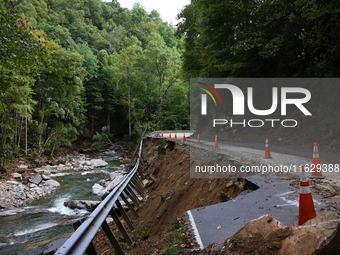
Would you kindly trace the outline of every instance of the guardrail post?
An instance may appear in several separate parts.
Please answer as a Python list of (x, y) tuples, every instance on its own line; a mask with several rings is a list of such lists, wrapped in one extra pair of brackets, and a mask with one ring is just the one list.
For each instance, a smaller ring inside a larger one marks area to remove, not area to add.
[(138, 196), (139, 194), (142, 198), (143, 199), (144, 198), (144, 194), (143, 193), (138, 186), (137, 187), (135, 183), (131, 183), (129, 184), (131, 187), (132, 188), (137, 192)]
[[(143, 170), (139, 165), (138, 168), (138, 172), (141, 178), (144, 178), (144, 174), (143, 173), (144, 167), (142, 163), (141, 163), (143, 167)], [(141, 159), (140, 162), (142, 162)]]
[(102, 224), (101, 226), (106, 235), (111, 243), (113, 247), (117, 253), (119, 255), (123, 255), (125, 254), (123, 250), (115, 237), (112, 232), (109, 226), (105, 220)]
[(135, 195), (134, 192), (132, 195), (130, 192), (127, 188), (127, 186), (124, 190), (125, 194), (136, 204), (134, 205), (140, 205), (140, 201), (139, 200)]
[(140, 185), (142, 190), (144, 190), (144, 185), (141, 178), (139, 178), (136, 174), (136, 179), (137, 181)]
[(122, 192), (120, 196), (125, 203), (128, 207), (132, 213), (135, 217), (135, 219), (138, 219), (139, 217), (138, 213), (135, 211), (133, 207), (128, 200), (124, 195)]
[(136, 204), (140, 205), (141, 203), (141, 202), (138, 198), (137, 196), (134, 192), (129, 185), (130, 184), (128, 184), (125, 189), (127, 190), (132, 197), (134, 197), (135, 201)]
[(138, 176), (139, 175), (135, 175), (133, 176), (135, 177), (131, 178), (137, 182), (138, 185), (139, 183), (139, 186), (142, 192), (144, 190), (144, 186), (141, 180)]
[(122, 206), (119, 200), (118, 201), (117, 199), (116, 204), (119, 210), (126, 222), (131, 231), (135, 229), (134, 228), (131, 221), (130, 220), (126, 213), (126, 212)]
[(141, 153), (140, 158), (140, 162), (142, 166), (142, 173), (145, 169), (145, 163), (143, 153)]
[(129, 244), (130, 246), (132, 243), (132, 241), (126, 230), (120, 221), (119, 218), (114, 210), (115, 209), (111, 209), (110, 214), (115, 222), (117, 226), (122, 234), (125, 240), (125, 242)]
[(144, 196), (143, 192), (138, 185), (134, 182), (130, 182), (130, 184), (129, 184), (132, 188), (136, 190), (138, 194), (144, 198)]

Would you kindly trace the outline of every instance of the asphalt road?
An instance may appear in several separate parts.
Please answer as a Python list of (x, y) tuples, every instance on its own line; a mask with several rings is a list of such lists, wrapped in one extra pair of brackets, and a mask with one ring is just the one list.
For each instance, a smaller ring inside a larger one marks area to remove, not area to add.
[[(216, 248), (221, 248), (225, 240), (233, 235), (248, 222), (264, 215), (269, 214), (282, 223), (288, 226), (292, 226), (298, 220), (299, 204), (299, 185), (293, 186), (291, 181), (274, 174), (270, 175), (252, 175), (246, 179), (260, 188), (249, 193), (240, 194), (239, 196), (232, 200), (214, 205), (198, 208), (185, 212), (184, 215), (189, 220), (193, 231), (192, 232), (200, 248), (206, 247), (212, 243), (219, 244)], [(272, 159), (264, 159), (265, 143), (247, 140), (241, 141), (218, 141), (218, 148), (214, 147), (214, 140), (208, 141), (202, 139), (199, 145), (197, 142), (197, 137), (189, 137), (190, 133), (185, 133), (186, 141), (196, 146), (203, 147), (229, 155), (234, 158), (238, 158), (242, 162), (253, 164), (261, 164), (277, 166), (284, 165), (293, 165), (297, 166), (311, 164), (313, 159), (313, 143), (310, 148), (301, 147), (270, 143), (269, 142)], [(320, 162), (328, 167), (340, 164), (340, 152), (336, 149), (323, 148), (319, 148)], [(313, 198), (317, 216), (321, 213), (330, 201), (334, 201), (338, 202), (339, 198), (338, 196), (326, 199), (318, 193), (313, 192)], [(322, 173), (326, 178), (322, 180), (336, 186), (340, 186), (340, 171), (327, 171)], [(177, 139), (183, 141), (183, 134), (177, 133)], [(299, 168), (295, 168), (299, 171), (290, 173), (300, 176)], [(175, 134), (172, 134), (172, 140)]]
[[(256, 175), (246, 179), (257, 185), (260, 188), (247, 194), (241, 194), (237, 197), (229, 201), (188, 211), (185, 214), (191, 224), (193, 232), (200, 248), (206, 247), (213, 243), (217, 244), (220, 243), (216, 248), (222, 248), (224, 241), (233, 235), (248, 222), (264, 215), (269, 214), (282, 223), (288, 226), (292, 226), (298, 220), (299, 204), (299, 186), (292, 186), (291, 181), (282, 179), (281, 177), (275, 175)], [(218, 147), (213, 149), (236, 158), (235, 157), (246, 163), (269, 164), (274, 166), (285, 165), (301, 165), (312, 164), (313, 154), (313, 143), (310, 149), (276, 144), (270, 145), (272, 159), (264, 159), (265, 144), (254, 141), (240, 141), (236, 142), (224, 141), (218, 141)], [(319, 149), (320, 163), (328, 167), (331, 165), (335, 166), (340, 164), (340, 155), (338, 151), (334, 150), (328, 150), (323, 148)], [(320, 194), (313, 192), (313, 199), (317, 215), (321, 214), (327, 202), (340, 199), (335, 197), (327, 201)], [(326, 177), (323, 181), (328, 182), (334, 185), (340, 186), (340, 171), (327, 171), (322, 174)], [(210, 148), (214, 147), (214, 141), (207, 141), (201, 140), (200, 146)], [(193, 138), (186, 140), (193, 144), (198, 145), (197, 140)], [(299, 177), (300, 174), (299, 167), (297, 172), (291, 172)]]
[[(241, 194), (237, 197), (229, 201), (213, 205), (190, 210), (185, 213), (190, 221), (194, 235), (199, 244), (200, 248), (206, 247), (213, 243), (217, 244), (223, 242), (228, 238), (232, 236), (247, 223), (264, 215), (269, 214), (282, 223), (287, 226), (293, 226), (294, 222), (298, 221), (299, 203), (299, 187), (290, 185), (292, 181), (284, 180), (274, 176), (269, 177), (255, 176), (247, 179), (256, 185), (260, 188), (247, 194)], [(313, 198), (317, 215), (321, 214), (322, 207), (324, 206), (324, 201), (321, 196), (313, 193)]]
[[(309, 148), (288, 146), (288, 145), (271, 144), (269, 140), (269, 145), (272, 159), (264, 159), (265, 143), (261, 143), (257, 141), (218, 141), (218, 147), (221, 151), (234, 157), (240, 158), (242, 161), (250, 163), (255, 162), (258, 164), (278, 166), (288, 166), (292, 169), (291, 173), (299, 175), (300, 173), (299, 169), (302, 164), (310, 167), (313, 162), (313, 146)], [(322, 175), (328, 180), (337, 182), (340, 187), (340, 152), (336, 150), (329, 150), (322, 148), (317, 151), (319, 151), (320, 162), (323, 167), (323, 171)], [(200, 145), (205, 145), (210, 147), (214, 146), (214, 141), (209, 141), (201, 140)], [(197, 141), (192, 138), (187, 140), (193, 143), (197, 143)], [(305, 171), (308, 171), (307, 166)]]

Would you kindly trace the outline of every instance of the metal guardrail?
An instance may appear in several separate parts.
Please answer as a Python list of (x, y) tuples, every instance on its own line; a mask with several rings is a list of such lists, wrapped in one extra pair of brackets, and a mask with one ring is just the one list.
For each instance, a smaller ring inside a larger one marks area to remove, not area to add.
[[(138, 157), (135, 165), (129, 173), (104, 199), (94, 210), (89, 216), (73, 224), (73, 226), (76, 230), (59, 249), (55, 253), (55, 255), (78, 255), (86, 253), (89, 255), (98, 255), (92, 241), (101, 226), (104, 232), (114, 248), (117, 254), (121, 255), (125, 254), (123, 250), (115, 237), (105, 219), (110, 215), (112, 217), (127, 243), (132, 244), (131, 238), (120, 221), (114, 209), (115, 204), (131, 231), (134, 228), (131, 222), (121, 204), (118, 198), (120, 197), (131, 211), (133, 215), (137, 218), (139, 217), (132, 205), (128, 200), (129, 197), (137, 206), (141, 203), (135, 193), (136, 192), (144, 198), (143, 190), (143, 186), (140, 178), (138, 177), (137, 172), (140, 168), (139, 167), (143, 142), (144, 137), (157, 134), (156, 130), (145, 135), (145, 130), (140, 141)], [(193, 133), (195, 131), (189, 130), (168, 130), (163, 132)], [(139, 174), (143, 179), (143, 172), (139, 172)]]
[(143, 185), (137, 174), (139, 167), (143, 141), (141, 138), (137, 161), (134, 167), (124, 179), (123, 181), (118, 184), (96, 208), (89, 216), (81, 220), (73, 226), (77, 229), (72, 235), (57, 251), (54, 255), (61, 255), (72, 254), (77, 255), (82, 254), (86, 251), (88, 255), (97, 254), (92, 241), (101, 226), (118, 255), (119, 254), (124, 254), (124, 252), (113, 234), (106, 221), (106, 219), (110, 214), (123, 235), (126, 242), (131, 244), (132, 242), (127, 232), (121, 223), (114, 209), (114, 205), (116, 205), (130, 229), (133, 230), (133, 226), (121, 204), (118, 198), (121, 197), (122, 199), (132, 212), (137, 219), (138, 215), (128, 200), (129, 197), (138, 206), (141, 202), (136, 195), (135, 191), (143, 197)]
[(162, 133), (165, 134), (170, 134), (168, 133), (172, 134), (177, 133), (177, 134), (188, 133), (192, 134), (196, 131), (192, 130), (162, 130), (158, 131), (154, 131), (149, 133), (148, 135), (153, 135), (157, 137), (160, 137)]
[[(157, 130), (158, 133), (162, 132), (167, 133), (171, 133), (169, 132), (173, 133), (177, 132), (178, 133), (193, 133), (196, 131), (194, 130)], [(148, 134), (152, 134), (156, 132), (157, 131), (153, 131)]]

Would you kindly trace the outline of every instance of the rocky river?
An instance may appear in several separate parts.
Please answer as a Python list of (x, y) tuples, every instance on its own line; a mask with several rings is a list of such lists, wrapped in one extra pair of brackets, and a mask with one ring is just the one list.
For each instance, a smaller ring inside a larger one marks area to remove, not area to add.
[[(16, 173), (12, 173), (12, 180), (0, 181), (0, 254), (40, 254), (50, 241), (70, 236), (73, 231), (71, 223), (85, 216), (92, 205), (100, 202), (101, 196), (108, 192), (120, 182), (129, 171), (129, 166), (121, 164), (119, 160), (124, 156), (111, 150), (95, 155), (88, 155), (76, 153), (57, 159), (60, 164), (56, 165), (48, 165), (32, 169), (29, 174), (23, 175)], [(27, 165), (21, 164), (17, 167), (24, 170)]]

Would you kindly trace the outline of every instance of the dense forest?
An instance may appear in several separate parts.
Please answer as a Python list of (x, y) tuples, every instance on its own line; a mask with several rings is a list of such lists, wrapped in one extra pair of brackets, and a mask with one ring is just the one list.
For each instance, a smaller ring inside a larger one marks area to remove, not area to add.
[(1, 164), (3, 168), (7, 161), (21, 155), (36, 157), (48, 154), (52, 155), (59, 146), (68, 146), (78, 139), (94, 139), (97, 145), (108, 136), (120, 137), (128, 142), (138, 139), (144, 130), (171, 129), (189, 129), (189, 85), (181, 77), (181, 57), (183, 41), (174, 36), (175, 28), (162, 20), (156, 10), (148, 14), (140, 4), (135, 4), (132, 10), (121, 8), (117, 1), (105, 2), (98, 0), (15, 0), (11, 1), (1, 0), (0, 8), (0, 80), (1, 84), (0, 99)]
[[(7, 161), (22, 156), (39, 157), (53, 154), (59, 146), (70, 146), (75, 140), (92, 139), (99, 146), (106, 137), (113, 136), (131, 142), (137, 139), (144, 130), (189, 129), (189, 88), (190, 78), (205, 77), (338, 77), (340, 73), (340, 25), (339, 18), (340, 2), (332, 0), (287, 0), (244, 1), (228, 0), (192, 0), (177, 17), (182, 19), (177, 28), (162, 21), (158, 12), (154, 10), (149, 13), (137, 2), (131, 10), (122, 8), (117, 0), (105, 2), (98, 0), (0, 0), (0, 161), (3, 173)], [(330, 100), (336, 101), (339, 93), (330, 93)], [(332, 108), (333, 113), (338, 108)]]
[[(333, 0), (260, 0), (191, 0), (191, 4), (187, 6), (178, 16), (184, 20), (177, 26), (176, 37), (184, 39), (183, 64), (183, 72), (185, 79), (194, 78), (264, 78), (268, 77), (289, 78), (332, 78), (340, 76), (340, 2)], [(267, 136), (279, 137), (286, 143), (307, 145), (312, 137), (326, 147), (338, 148), (340, 144), (340, 110), (339, 106), (340, 88), (340, 83), (338, 79), (316, 79), (312, 82), (305, 79), (304, 83), (312, 91), (312, 99), (309, 106), (313, 114), (311, 118), (299, 118), (299, 128), (289, 130), (282, 128), (262, 128), (258, 129), (250, 128), (231, 128), (227, 130), (221, 125), (213, 128), (205, 117), (200, 116), (196, 129), (201, 134), (218, 134), (221, 139), (262, 139)], [(272, 103), (269, 91), (253, 88), (261, 93), (256, 96), (255, 104), (261, 109), (268, 109)], [(222, 119), (232, 118), (228, 109), (232, 109), (231, 97), (228, 102), (223, 102), (225, 111), (218, 116), (217, 108), (213, 108), (211, 115)], [(200, 109), (200, 98), (200, 93), (191, 103), (192, 109)], [(256, 118), (248, 112), (245, 116), (249, 119)], [(209, 109), (214, 106), (211, 99)], [(256, 85), (248, 84), (250, 88)]]
[(340, 17), (340, 2), (333, 0), (266, 0), (262, 1), (254, 0), (239, 1), (235, 0), (220, 1), (216, 0), (192, 0), (190, 4), (178, 15), (185, 20), (178, 25), (177, 36), (185, 36), (183, 59), (184, 69), (187, 77), (336, 77), (340, 76)]

